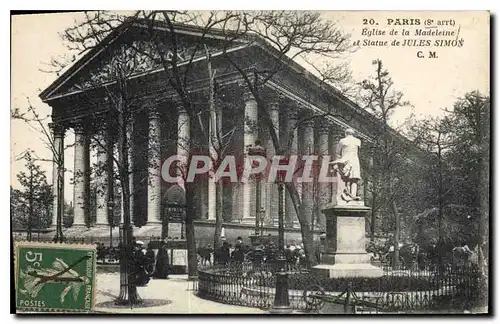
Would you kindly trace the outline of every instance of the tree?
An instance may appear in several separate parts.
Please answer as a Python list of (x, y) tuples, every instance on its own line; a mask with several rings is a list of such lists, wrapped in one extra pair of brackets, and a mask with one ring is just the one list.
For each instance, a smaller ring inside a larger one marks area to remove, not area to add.
[(363, 106), (380, 120), (381, 126), (374, 138), (374, 142), (371, 146), (371, 155), (374, 161), (370, 174), (372, 201), (371, 233), (373, 237), (375, 231), (376, 217), (377, 213), (386, 211), (394, 216), (395, 224), (395, 239), (394, 268), (399, 261), (399, 247), (400, 215), (395, 198), (395, 194), (399, 191), (395, 186), (395, 180), (397, 167), (404, 155), (405, 144), (403, 146), (400, 139), (396, 139), (392, 130), (389, 124), (391, 115), (398, 109), (409, 106), (409, 102), (403, 100), (403, 93), (394, 89), (394, 83), (387, 69), (384, 68), (381, 60), (378, 59), (371, 62), (375, 67), (375, 76), (369, 79), (365, 79), (359, 84), (360, 88), (359, 96)]
[[(416, 123), (412, 128), (412, 136), (414, 140), (428, 155), (425, 159), (425, 167), (422, 173), (427, 184), (426, 195), (421, 200), (430, 203), (422, 213), (416, 216), (413, 222), (413, 232), (420, 241), (436, 239), (447, 249), (464, 244), (476, 245), (478, 249), (479, 264), (485, 274), (484, 251), (489, 236), (487, 228), (489, 213), (489, 182), (490, 98), (477, 92), (469, 92), (455, 102), (452, 109), (443, 109), (446, 115), (440, 119), (434, 119), (430, 118)], [(437, 227), (437, 231), (431, 230), (424, 234), (424, 228)]]
[(21, 191), (17, 189), (14, 189), (11, 185), (10, 190), (10, 205), (11, 211), (10, 209), (12, 224), (12, 228), (18, 229), (27, 228), (27, 217), (26, 212), (22, 203)]
[(453, 109), (448, 111), (451, 113), (450, 122), (453, 128), (453, 136), (455, 145), (451, 148), (448, 157), (453, 176), (458, 181), (454, 188), (455, 202), (478, 208), (480, 213), (478, 221), (479, 231), (477, 243), (479, 248), (479, 261), (484, 274), (486, 268), (485, 264), (486, 252), (489, 236), (488, 222), (489, 218), (490, 177), (490, 97), (476, 91), (467, 93), (454, 104)]
[(46, 182), (45, 172), (41, 170), (40, 166), (36, 164), (31, 151), (28, 150), (24, 153), (23, 158), (26, 162), (25, 167), (28, 170), (19, 172), (17, 176), (19, 183), (23, 189), (18, 192), (19, 203), (18, 207), (25, 212), (26, 218), (20, 222), (26, 227), (27, 233), (27, 240), (31, 242), (32, 236), (32, 232), (34, 228), (48, 227), (50, 225), (51, 217), (50, 215), (52, 203), (51, 187)]
[[(316, 62), (322, 60), (331, 62), (332, 58), (339, 58), (350, 49), (349, 42), (349, 35), (345, 34), (334, 22), (323, 19), (319, 13), (315, 12), (281, 11), (256, 11), (240, 13), (236, 15), (229, 14), (223, 25), (223, 31), (226, 36), (226, 44), (234, 44), (237, 40), (248, 39), (250, 44), (254, 42), (262, 44), (273, 49), (274, 55), (271, 59), (264, 62), (255, 62), (249, 57), (253, 63), (249, 69), (243, 65), (230, 54), (230, 47), (226, 45), (224, 49), (224, 57), (243, 79), (245, 86), (249, 89), (257, 104), (257, 110), (263, 121), (263, 126), (267, 131), (273, 144), (276, 155), (289, 158), (292, 152), (292, 145), (296, 129), (308, 121), (333, 116), (345, 118), (336, 114), (333, 107), (326, 108), (324, 112), (300, 118), (294, 126), (290, 127), (284, 141), (279, 140), (265, 97), (262, 92), (263, 87), (274, 77), (279, 75), (285, 69), (286, 61), (301, 57), (312, 66), (316, 73), (320, 75), (325, 84), (332, 84), (346, 83), (349, 76), (344, 65), (340, 65), (320, 64), (311, 64), (310, 58), (314, 57)], [(286, 182), (285, 187), (292, 202), (300, 224), (301, 233), (308, 266), (315, 265), (314, 248), (311, 227), (311, 213), (304, 213), (304, 205), (299, 193), (297, 183), (291, 182)], [(299, 166), (296, 172), (301, 173), (303, 167)]]
[(64, 151), (69, 146), (63, 147), (61, 141), (57, 141), (54, 133), (49, 130), (53, 125), (47, 124), (47, 120), (49, 116), (42, 116), (32, 104), (28, 98), (27, 101), (27, 106), (25, 111), (18, 107), (13, 109), (11, 112), (11, 118), (14, 120), (19, 120), (27, 124), (32, 129), (39, 133), (41, 135), (40, 139), (52, 154), (52, 158), (50, 159), (39, 157), (33, 152), (32, 157), (39, 161), (53, 162), (53, 166), (57, 173), (59, 181), (56, 182), (55, 188), (52, 188), (53, 191), (52, 196), (56, 195), (58, 200), (55, 205), (57, 210), (56, 224), (56, 233), (54, 239), (55, 242), (63, 242), (63, 235), (62, 231), (64, 214), (64, 189), (63, 185), (64, 181), (64, 172), (66, 171), (64, 165)]
[(74, 208), (72, 204), (67, 204), (65, 201), (65, 206), (64, 210), (65, 212), (63, 220), (63, 226), (66, 228), (68, 228), (72, 226), (73, 225), (74, 217)]
[[(245, 84), (256, 100), (259, 113), (263, 116), (264, 126), (270, 131), (277, 155), (289, 155), (293, 134), (286, 144), (280, 144), (265, 104), (265, 99), (261, 92), (262, 86), (285, 67), (283, 61), (306, 55), (317, 55), (321, 57), (337, 57), (349, 48), (348, 39), (332, 22), (323, 20), (319, 13), (278, 11), (268, 12), (216, 12), (199, 14), (173, 11), (152, 11), (150, 12), (138, 12), (125, 19), (121, 17), (100, 12), (88, 14), (84, 22), (65, 32), (65, 36), (79, 52), (93, 47), (110, 34), (119, 30), (123, 31), (135, 22), (146, 24), (149, 42), (127, 43), (128, 51), (141, 54), (137, 55), (146, 63), (140, 66), (148, 68), (148, 63), (155, 62), (154, 67), (160, 65), (163, 69), (166, 89), (175, 91), (189, 117), (189, 121), (196, 128), (204, 142), (208, 142), (217, 154), (210, 155), (219, 159), (225, 157), (220, 151), (225, 149), (223, 142), (229, 135), (211, 131), (199, 116), (204, 112), (196, 102), (197, 98), (188, 90), (193, 79), (198, 77), (194, 58), (200, 57), (200, 52), (207, 54), (204, 47), (208, 42), (206, 35), (215, 30), (224, 38), (220, 43), (226, 60), (243, 77)], [(246, 41), (248, 45), (263, 41), (276, 52), (275, 58), (264, 65), (253, 64), (251, 72), (244, 68), (230, 54), (232, 48)], [(187, 182), (185, 186), (187, 203), (186, 233), (190, 266), (190, 275), (195, 275), (196, 259), (193, 221), (194, 217), (194, 185)], [(305, 251), (312, 265), (312, 238), (309, 221), (300, 212), (301, 200), (297, 191), (293, 184), (286, 184), (291, 197), (301, 225)], [(178, 42), (176, 30), (180, 23), (199, 27), (202, 35), (198, 39), (191, 52), (186, 52)], [(324, 82), (336, 80), (331, 73)], [(160, 30), (154, 29), (159, 23), (164, 28)], [(191, 139), (187, 147), (191, 147), (195, 143)], [(326, 111), (324, 115), (331, 115), (333, 110)], [(213, 107), (213, 96), (209, 106)], [(209, 71), (209, 79), (213, 77)], [(214, 91), (215, 99), (218, 92)], [(292, 135), (295, 129), (290, 129)]]
[(438, 239), (440, 247), (443, 243), (443, 238), (444, 234), (443, 230), (444, 208), (449, 200), (448, 196), (454, 187), (450, 184), (452, 180), (449, 176), (448, 168), (446, 164), (445, 157), (446, 152), (455, 144), (451, 136), (452, 130), (450, 120), (447, 116), (440, 120), (434, 119), (429, 119), (418, 122), (413, 126), (414, 131), (419, 133), (415, 139), (430, 155), (426, 162), (428, 175), (430, 175), (429, 179), (432, 183), (431, 187), (437, 189), (434, 196), (429, 198), (437, 205), (438, 233)]
[[(154, 42), (157, 56), (162, 64), (168, 87), (173, 88), (181, 100), (191, 122), (199, 121), (200, 112), (195, 107), (194, 98), (189, 91), (189, 86), (196, 71), (192, 64), (198, 52), (202, 50), (202, 46), (207, 40), (206, 35), (215, 30), (225, 38), (221, 42), (224, 59), (243, 77), (245, 86), (251, 92), (257, 103), (257, 109), (263, 117), (263, 127), (269, 131), (277, 155), (289, 155), (294, 131), (303, 122), (312, 117), (301, 119), (290, 131), (291, 135), (285, 144), (280, 144), (264, 97), (261, 93), (262, 87), (274, 76), (284, 69), (283, 59), (292, 59), (301, 55), (314, 54), (326, 57), (337, 57), (349, 48), (348, 39), (332, 22), (323, 20), (318, 13), (308, 12), (265, 11), (253, 12), (223, 12), (221, 16), (213, 12), (203, 19), (199, 16), (176, 12), (158, 12), (142, 13), (149, 27), (150, 37)], [(265, 65), (253, 63), (250, 71), (232, 56), (231, 51), (236, 45), (240, 46), (243, 41), (249, 46), (255, 42), (263, 42), (277, 51), (275, 57)], [(287, 182), (287, 188), (300, 222), (305, 252), (310, 265), (314, 263), (312, 236), (310, 229), (310, 221), (301, 212), (301, 200), (295, 185)], [(187, 23), (198, 26), (202, 34), (190, 55), (182, 52), (177, 43), (176, 27), (178, 23)], [(191, 184), (186, 184), (186, 194), (188, 209), (188, 214), (186, 227), (188, 244), (193, 244), (190, 238), (191, 224), (190, 213)], [(163, 22), (169, 33), (158, 33), (154, 28), (157, 22)], [(201, 124), (199, 129), (205, 138), (210, 138), (211, 132)], [(333, 107), (313, 118), (320, 118), (332, 114)], [(226, 146), (220, 145), (220, 141), (214, 141), (212, 148), (216, 151)], [(161, 44), (171, 44), (167, 53)], [(193, 250), (190, 257), (194, 265), (196, 257)], [(219, 159), (225, 155), (217, 153)]]

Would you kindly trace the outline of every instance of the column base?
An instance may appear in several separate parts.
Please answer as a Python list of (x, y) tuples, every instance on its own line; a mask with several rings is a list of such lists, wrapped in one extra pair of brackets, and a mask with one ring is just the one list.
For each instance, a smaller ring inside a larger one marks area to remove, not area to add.
[(159, 220), (155, 220), (151, 221), (147, 221), (147, 223), (143, 226), (155, 226), (162, 225), (162, 222)]
[(322, 264), (328, 264), (332, 265), (337, 264), (370, 264), (371, 256), (365, 252), (360, 253), (326, 253), (322, 255), (321, 260)]
[(272, 314), (289, 314), (293, 312), (293, 309), (289, 306), (273, 306), (273, 307), (269, 309), (269, 313)]
[(241, 219), (240, 223), (242, 224), (249, 225), (255, 225), (255, 223), (256, 219), (253, 217), (247, 217), (249, 218), (245, 218)]
[(101, 227), (109, 227), (109, 223), (95, 223), (94, 226)]
[(367, 277), (372, 277), (374, 278), (383, 276), (384, 273), (383, 270), (377, 267), (370, 264), (322, 264), (313, 266), (312, 273), (322, 277), (335, 278)]
[(80, 224), (74, 223), (70, 226), (72, 227), (76, 227), (80, 228), (83, 227), (87, 227), (87, 225), (83, 223), (84, 224)]

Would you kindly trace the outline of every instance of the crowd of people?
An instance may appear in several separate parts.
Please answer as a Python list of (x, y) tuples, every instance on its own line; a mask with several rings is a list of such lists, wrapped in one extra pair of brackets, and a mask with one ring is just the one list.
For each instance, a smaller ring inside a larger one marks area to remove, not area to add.
[(117, 246), (105, 246), (105, 244), (101, 242), (96, 242), (97, 260), (100, 263), (106, 263), (108, 264), (119, 263), (120, 256), (120, 252), (121, 244)]
[[(275, 244), (273, 240), (269, 240), (263, 244), (256, 245), (251, 248), (248, 244), (244, 244), (242, 238), (238, 237), (233, 245), (226, 241), (217, 249), (214, 250), (210, 244), (204, 247), (199, 247), (197, 251), (200, 265), (227, 265), (237, 263), (250, 262), (254, 264), (270, 263), (276, 260), (279, 254), (279, 247)], [(304, 249), (302, 245), (291, 244), (284, 247), (285, 258), (289, 264), (296, 265), (304, 265), (306, 261)]]
[[(467, 241), (457, 245), (457, 242), (439, 242), (436, 240), (431, 240), (426, 244), (419, 245), (408, 240), (403, 240), (399, 245), (399, 266), (405, 269), (417, 269), (421, 270), (428, 269), (437, 269), (438, 266), (466, 266), (472, 263), (477, 263), (477, 252), (469, 247)], [(377, 241), (379, 242), (370, 241), (367, 245), (367, 252), (372, 256), (372, 260), (386, 265), (392, 265), (395, 252), (395, 243), (393, 238), (389, 237), (385, 242)]]
[[(130, 252), (131, 258), (128, 259), (129, 263), (129, 272), (134, 283), (139, 286), (143, 286), (147, 285), (151, 277), (166, 279), (168, 278), (170, 267), (168, 253), (165, 245), (160, 246), (156, 254), (150, 243), (147, 246), (143, 241), (137, 240), (134, 237), (130, 246), (131, 250)], [(97, 260), (99, 263), (106, 264), (115, 264), (119, 263), (120, 257), (120, 253), (122, 250), (122, 245), (105, 247), (104, 243), (96, 242)]]

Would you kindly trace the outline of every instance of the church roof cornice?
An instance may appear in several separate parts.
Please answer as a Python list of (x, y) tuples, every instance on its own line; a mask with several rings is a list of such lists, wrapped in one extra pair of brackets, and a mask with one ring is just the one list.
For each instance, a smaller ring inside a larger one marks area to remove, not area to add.
[[(233, 52), (250, 47), (256, 47), (260, 48), (270, 55), (279, 58), (287, 66), (288, 70), (298, 75), (339, 101), (347, 107), (368, 120), (374, 125), (379, 125), (380, 123), (377, 118), (362, 108), (331, 85), (324, 82), (315, 75), (294, 60), (287, 56), (282, 54), (268, 42), (257, 35), (251, 34), (243, 34), (230, 40), (238, 44), (225, 52)], [(78, 93), (79, 92), (69, 93), (59, 96), (52, 96), (74, 76), (81, 71), (109, 47), (118, 40), (126, 33), (132, 29), (148, 28), (147, 23), (144, 19), (136, 18), (129, 18), (106, 36), (103, 40), (86, 52), (43, 91), (38, 96), (45, 102), (49, 102), (57, 98)], [(203, 27), (176, 23), (172, 25), (175, 32), (179, 34), (218, 40), (227, 40), (228, 36), (231, 36), (230, 32), (212, 27), (208, 33)], [(157, 30), (168, 32), (172, 31), (165, 21), (156, 21), (154, 27)], [(407, 139), (392, 128), (388, 131), (391, 135), (401, 139)], [(154, 70), (148, 73), (158, 73), (164, 69), (159, 69), (158, 71)], [(213, 57), (220, 56), (222, 52), (212, 54)], [(196, 61), (205, 58), (200, 56)], [(142, 76), (139, 74), (133, 78)]]

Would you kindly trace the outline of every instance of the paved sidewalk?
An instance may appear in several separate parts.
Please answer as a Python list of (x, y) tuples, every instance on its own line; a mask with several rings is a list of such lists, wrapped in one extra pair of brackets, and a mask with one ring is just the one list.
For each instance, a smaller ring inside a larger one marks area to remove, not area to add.
[(202, 299), (196, 296), (193, 287), (193, 282), (187, 281), (187, 275), (173, 275), (166, 279), (152, 279), (149, 283), (147, 287), (138, 287), (139, 294), (143, 300), (147, 300), (149, 304), (162, 304), (162, 305), (147, 307), (138, 307), (131, 309), (127, 307), (117, 307), (112, 302), (119, 294), (119, 273), (105, 273), (103, 274), (97, 274), (95, 311), (109, 313), (161, 313), (178, 314), (201, 313), (224, 314), (264, 314), (266, 311), (256, 308), (228, 305), (207, 300)]

